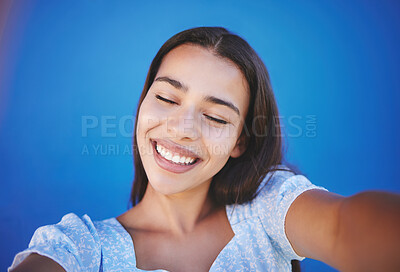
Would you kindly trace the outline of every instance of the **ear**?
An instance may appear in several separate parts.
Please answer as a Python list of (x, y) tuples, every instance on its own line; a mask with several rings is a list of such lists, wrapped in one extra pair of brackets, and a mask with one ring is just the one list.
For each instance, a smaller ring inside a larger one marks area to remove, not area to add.
[(245, 134), (243, 132), (240, 137), (238, 139), (234, 148), (231, 153), (231, 157), (233, 158), (237, 158), (241, 156), (245, 151), (247, 147), (247, 138)]

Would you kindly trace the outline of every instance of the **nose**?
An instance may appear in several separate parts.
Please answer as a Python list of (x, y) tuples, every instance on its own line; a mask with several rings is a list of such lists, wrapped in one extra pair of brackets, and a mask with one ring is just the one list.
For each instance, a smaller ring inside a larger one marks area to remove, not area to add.
[(198, 139), (200, 133), (199, 130), (199, 125), (196, 116), (196, 110), (194, 106), (189, 107), (182, 107), (178, 109), (168, 116), (167, 117), (167, 130), (169, 135), (175, 138), (183, 140), (194, 140)]

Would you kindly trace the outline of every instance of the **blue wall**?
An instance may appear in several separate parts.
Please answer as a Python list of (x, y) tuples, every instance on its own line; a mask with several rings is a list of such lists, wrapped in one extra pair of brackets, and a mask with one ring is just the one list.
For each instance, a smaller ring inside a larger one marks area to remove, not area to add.
[[(132, 158), (128, 149), (132, 140), (127, 134), (132, 128), (129, 119), (134, 113), (150, 62), (161, 45), (173, 34), (190, 27), (221, 25), (244, 37), (256, 50), (265, 62), (270, 73), (286, 134), (288, 159), (299, 167), (314, 183), (346, 196), (363, 190), (374, 189), (400, 191), (399, 181), (395, 174), (399, 165), (399, 132), (400, 48), (399, 1), (344, 1), (242, 1), (205, 1), (198, 3), (171, 1), (158, 2), (82, 0), (76, 1), (39, 1), (15, 1), (9, 12), (0, 45), (0, 181), (0, 271), (10, 265), (14, 254), (26, 247), (35, 229), (39, 226), (58, 222), (65, 213), (72, 212), (81, 215), (88, 213), (94, 221), (118, 215), (126, 210), (133, 175)], [(335, 271), (320, 262), (308, 260), (302, 262), (303, 271)], [(99, 121), (99, 125), (82, 125), (82, 118)], [(121, 127), (119, 121), (126, 116), (128, 120)]]

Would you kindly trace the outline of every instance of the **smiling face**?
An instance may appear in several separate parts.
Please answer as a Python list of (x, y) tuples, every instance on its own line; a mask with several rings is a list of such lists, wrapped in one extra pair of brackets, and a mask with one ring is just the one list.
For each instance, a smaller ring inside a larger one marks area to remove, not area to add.
[(156, 191), (165, 195), (171, 195), (203, 188), (208, 188), (213, 176), (219, 172), (226, 163), (230, 157), (239, 157), (244, 151), (244, 146), (239, 138), (248, 109), (249, 93), (246, 80), (241, 72), (231, 61), (215, 56), (210, 50), (197, 46), (184, 44), (169, 52), (164, 58), (153, 83), (140, 107), (137, 123), (136, 137), (140, 155), (149, 183)]

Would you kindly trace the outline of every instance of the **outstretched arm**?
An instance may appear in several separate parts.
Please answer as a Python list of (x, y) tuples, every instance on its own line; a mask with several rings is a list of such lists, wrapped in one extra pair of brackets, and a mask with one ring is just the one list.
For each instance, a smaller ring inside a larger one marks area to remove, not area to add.
[(363, 192), (350, 197), (344, 197), (320, 190), (310, 190), (300, 195), (291, 206), (286, 217), (286, 233), (290, 242), (298, 255), (322, 261), (342, 271), (400, 271), (400, 195), (391, 193), (373, 191)]
[(10, 271), (13, 272), (65, 272), (65, 271), (61, 265), (49, 258), (35, 253), (32, 253), (14, 269)]

